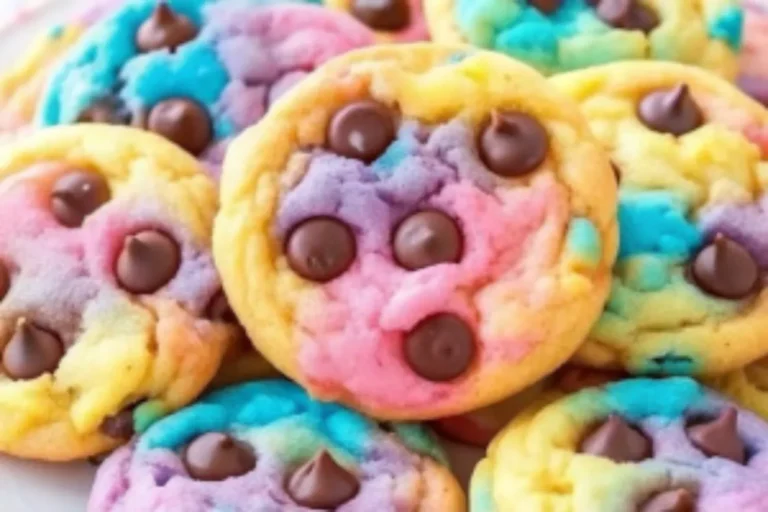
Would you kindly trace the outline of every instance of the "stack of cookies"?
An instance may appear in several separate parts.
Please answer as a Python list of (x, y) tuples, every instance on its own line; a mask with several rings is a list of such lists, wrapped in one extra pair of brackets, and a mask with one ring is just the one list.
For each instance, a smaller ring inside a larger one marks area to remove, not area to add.
[[(759, 101), (768, 101), (768, 43), (760, 27), (768, 25), (768, 5), (728, 0), (352, 0), (100, 0), (77, 19), (50, 32), (0, 82), (0, 454), (49, 462), (102, 458), (88, 512), (508, 512), (768, 512), (768, 111)], [(473, 447), (478, 460), (468, 487), (450, 461), (458, 448)]]

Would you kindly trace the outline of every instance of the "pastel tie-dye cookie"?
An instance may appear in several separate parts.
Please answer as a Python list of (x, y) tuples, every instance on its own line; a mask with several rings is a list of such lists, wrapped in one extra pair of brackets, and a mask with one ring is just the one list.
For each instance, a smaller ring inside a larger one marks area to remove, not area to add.
[(395, 419), (433, 418), (464, 412), (501, 399), (533, 383), (564, 362), (578, 346), (603, 306), (617, 243), (614, 202), (616, 187), (611, 168), (576, 107), (555, 92), (533, 69), (491, 52), (467, 53), (454, 47), (419, 44), (363, 49), (334, 60), (285, 97), (259, 125), (243, 134), (229, 150), (222, 182), (222, 203), (214, 235), (215, 256), (233, 308), (266, 358), (316, 396), (349, 404), (374, 416)]
[(547, 510), (566, 510), (574, 512), (719, 512), (726, 511), (760, 512), (768, 509), (768, 424), (752, 413), (740, 408), (688, 378), (679, 377), (663, 380), (635, 379), (589, 389), (563, 397), (554, 394), (520, 415), (492, 442), (486, 458), (477, 467), (472, 478), (470, 503), (472, 512), (523, 512)]
[(316, 510), (336, 510), (340, 512), (402, 511), (423, 512), (463, 512), (466, 508), (463, 494), (454, 478), (443, 465), (444, 455), (429, 432), (416, 424), (389, 424), (387, 430), (356, 412), (337, 405), (313, 401), (300, 387), (286, 381), (273, 380), (247, 383), (210, 394), (197, 403), (158, 422), (134, 443), (117, 451), (100, 467), (88, 508), (88, 512), (148, 512), (176, 510), (187, 512), (296, 512)]
[(554, 77), (551, 82), (579, 102), (597, 137), (611, 153), (620, 182), (619, 208), (620, 246), (611, 295), (604, 313), (578, 355), (580, 361), (594, 366), (624, 369), (632, 373), (714, 375), (737, 369), (768, 354), (768, 293), (764, 288), (764, 275), (768, 265), (768, 237), (766, 211), (768, 200), (768, 112), (732, 85), (702, 70), (673, 63), (638, 62), (613, 64)]
[(737, 71), (737, 55), (741, 45), (743, 13), (738, 0), (426, 0), (426, 14), (432, 37), (436, 42), (453, 43), (466, 43), (504, 53), (529, 63), (544, 73), (551, 74), (617, 61), (644, 59), (677, 61), (703, 67), (730, 79), (735, 78)]
[(325, 0), (325, 4), (330, 7), (343, 10), (359, 20), (376, 32), (377, 41), (381, 43), (402, 42), (417, 42), (429, 39), (429, 35), (423, 7), (424, 0)]
[(212, 380), (236, 329), (218, 318), (217, 298), (222, 290), (210, 250), (211, 229), (217, 205), (215, 186), (193, 158), (158, 136), (121, 127), (79, 126), (44, 130), (0, 150), (0, 290), (0, 451), (22, 457), (55, 460), (80, 459), (112, 449), (162, 415), (192, 401)]
[(37, 121), (45, 126), (83, 122), (102, 122), (133, 125), (161, 134), (205, 162), (216, 178), (229, 140), (245, 128), (259, 121), (269, 107), (287, 90), (324, 61), (349, 50), (374, 43), (373, 32), (359, 22), (339, 12), (299, 2), (260, 0), (221, 1), (215, 0), (128, 0), (118, 11), (93, 27), (55, 74), (42, 100)]

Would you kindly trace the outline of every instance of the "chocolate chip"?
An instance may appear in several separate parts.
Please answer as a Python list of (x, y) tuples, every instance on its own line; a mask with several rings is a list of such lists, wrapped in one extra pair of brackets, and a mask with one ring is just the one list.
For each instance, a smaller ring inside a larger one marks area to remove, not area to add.
[(206, 318), (215, 321), (234, 324), (238, 323), (238, 319), (233, 311), (227, 298), (223, 291), (219, 291), (210, 301), (207, 306), (205, 314)]
[(289, 495), (300, 506), (316, 509), (334, 509), (351, 500), (358, 494), (360, 487), (359, 481), (354, 475), (338, 464), (326, 450), (322, 450), (311, 460), (306, 463), (293, 473), (287, 481), (286, 490)]
[(129, 407), (112, 416), (106, 417), (100, 426), (100, 431), (104, 434), (115, 439), (128, 440), (135, 434), (133, 413), (134, 407)]
[(401, 266), (410, 270), (415, 270), (443, 263), (456, 263), (460, 261), (463, 249), (463, 239), (461, 231), (457, 224), (450, 216), (438, 211), (422, 211), (411, 215), (401, 222), (395, 231), (393, 239), (393, 249), (396, 260)]
[(183, 453), (182, 459), (189, 476), (196, 480), (207, 481), (221, 481), (233, 477), (241, 476), (253, 470), (256, 466), (256, 456), (252, 447), (248, 444), (223, 433), (212, 432), (204, 434), (193, 440), (186, 448)]
[(0, 301), (6, 296), (10, 289), (11, 283), (11, 278), (10, 273), (7, 267), (0, 261)]
[(410, 23), (410, 8), (408, 0), (352, 0), (351, 9), (352, 15), (365, 24), (375, 30), (382, 31), (399, 31), (407, 28)]
[(611, 162), (611, 166), (614, 174), (615, 179), (617, 184), (621, 184), (621, 172), (618, 166), (613, 162)]
[(617, 463), (630, 462), (639, 462), (652, 456), (652, 448), (651, 441), (643, 434), (629, 425), (620, 417), (612, 414), (606, 421), (590, 433), (581, 443), (580, 452), (591, 455), (607, 458)]
[(198, 32), (197, 28), (191, 20), (185, 16), (174, 12), (164, 1), (160, 1), (150, 17), (140, 26), (136, 36), (136, 43), (139, 50), (145, 52), (166, 49), (173, 51), (179, 46), (194, 39)]
[(690, 491), (681, 488), (660, 493), (656, 495), (647, 501), (640, 507), (639, 512), (694, 512), (695, 508), (695, 497)]
[(106, 179), (100, 174), (88, 171), (76, 170), (67, 173), (58, 178), (53, 186), (50, 205), (52, 213), (62, 225), (73, 228), (81, 226), (85, 218), (110, 200), (110, 191)]
[(638, 116), (645, 125), (658, 132), (667, 133), (679, 136), (692, 131), (701, 126), (704, 122), (702, 113), (692, 97), (688, 85), (682, 84), (671, 89), (657, 90), (646, 95), (640, 102), (638, 108)]
[(128, 124), (128, 117), (116, 99), (107, 97), (100, 99), (93, 103), (87, 108), (81, 112), (77, 119), (77, 123), (94, 123), (120, 125)]
[(546, 158), (549, 147), (549, 138), (545, 129), (538, 120), (526, 114), (519, 112), (502, 112), (494, 111), (490, 120), (482, 130), (480, 135), (479, 148), (480, 154), (487, 167), (494, 173), (503, 177), (518, 177), (534, 171)]
[(562, 0), (529, 0), (529, 4), (545, 14), (551, 14), (558, 10), (562, 4)]
[(46, 373), (55, 371), (64, 354), (64, 347), (58, 336), (22, 318), (18, 323), (15, 333), (3, 350), (2, 364), (8, 377), (17, 380), (34, 379)]
[(347, 105), (334, 114), (329, 125), (327, 136), (329, 147), (333, 152), (345, 157), (362, 160), (367, 163), (372, 162), (382, 154), (394, 139), (396, 134), (395, 120), (393, 114), (387, 106), (371, 100), (364, 100)]
[(180, 249), (177, 243), (170, 237), (160, 232), (152, 230), (146, 230), (127, 237), (124, 242), (123, 248), (117, 259), (116, 268), (116, 274), (120, 285), (131, 293), (144, 294), (152, 293), (158, 290), (168, 283), (175, 275), (181, 263)]
[(322, 283), (330, 281), (340, 276), (351, 266), (356, 256), (356, 240), (351, 230), (346, 224), (339, 220), (323, 217), (319, 217), (305, 221), (292, 230), (288, 237), (285, 251), (291, 268), (302, 277), (309, 280)]
[(650, 32), (658, 26), (660, 22), (659, 18), (655, 11), (644, 5), (636, 0), (600, 0), (602, 1), (592, 3), (597, 5), (597, 16), (608, 25), (617, 28), (629, 30), (639, 30), (646, 33)]
[(737, 82), (740, 88), (747, 94), (764, 106), (768, 107), (768, 79), (760, 77), (744, 76), (740, 76)]
[(206, 109), (193, 101), (181, 98), (176, 98), (163, 101), (155, 105), (150, 111), (146, 121), (147, 129), (164, 137), (196, 156), (200, 155), (209, 145), (213, 139), (212, 121)]
[(709, 457), (718, 457), (731, 460), (740, 464), (744, 464), (746, 460), (746, 447), (739, 435), (737, 427), (738, 414), (736, 408), (730, 407), (722, 411), (719, 417), (709, 422), (689, 427), (687, 431), (689, 438), (694, 445)]
[(712, 243), (703, 248), (693, 261), (691, 269), (694, 280), (699, 287), (708, 293), (721, 298), (736, 300), (744, 298), (755, 292), (760, 282), (760, 270), (757, 263), (748, 250), (736, 242), (718, 234)]
[(413, 371), (424, 379), (435, 382), (449, 381), (461, 375), (467, 371), (473, 361), (475, 353), (475, 341), (472, 329), (464, 320), (453, 314), (441, 313), (429, 317), (422, 321), (412, 330), (406, 334), (404, 344), (404, 354), (406, 362)]

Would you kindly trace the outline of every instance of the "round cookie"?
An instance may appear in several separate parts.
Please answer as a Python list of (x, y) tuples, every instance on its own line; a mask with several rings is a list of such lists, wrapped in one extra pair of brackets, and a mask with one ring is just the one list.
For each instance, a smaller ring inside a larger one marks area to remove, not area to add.
[(128, 0), (123, 7), (92, 28), (81, 43), (56, 72), (42, 100), (37, 121), (44, 126), (84, 122), (104, 122), (137, 126), (163, 135), (206, 163), (213, 176), (217, 178), (228, 141), (242, 130), (259, 121), (266, 111), (282, 94), (328, 58), (373, 43), (373, 32), (349, 16), (317, 6), (264, 0), (225, 2), (214, 0)]
[(642, 374), (719, 374), (739, 368), (768, 354), (768, 294), (763, 285), (768, 263), (768, 235), (764, 205), (768, 204), (768, 112), (730, 84), (702, 70), (673, 63), (638, 62), (613, 64), (554, 77), (550, 81), (580, 104), (598, 138), (610, 152), (620, 181), (619, 207), (620, 245), (611, 294), (604, 313), (577, 356), (579, 362)]
[(738, 83), (743, 90), (764, 105), (768, 105), (768, 5), (756, 0), (745, 0), (743, 4), (745, 13), (744, 40), (740, 61), (740, 72)]
[(211, 229), (217, 205), (215, 186), (193, 158), (158, 136), (130, 129), (106, 126), (78, 126), (44, 130), (0, 150), (0, 282), (0, 452), (28, 458), (66, 460), (88, 457), (114, 448), (164, 414), (189, 403), (206, 387), (216, 372), (236, 329), (214, 318), (210, 307), (221, 288), (210, 250)]
[(678, 61), (703, 67), (730, 79), (735, 78), (737, 71), (737, 55), (741, 45), (743, 13), (736, 0), (426, 0), (425, 10), (433, 41), (444, 43), (466, 43), (504, 53), (529, 63), (545, 74), (557, 73), (615, 61), (646, 59)]
[(320, 398), (340, 401), (378, 417), (393, 419), (427, 419), (458, 414), (499, 400), (534, 383), (566, 360), (580, 343), (603, 306), (617, 243), (614, 175), (579, 112), (531, 69), (501, 55), (425, 43), (358, 50), (327, 64), (287, 96), (260, 124), (244, 133), (229, 149), (222, 181), (222, 203), (214, 235), (215, 255), (231, 304), (259, 349), (277, 368)]
[(564, 397), (553, 395), (520, 415), (492, 442), (486, 458), (476, 468), (471, 485), (471, 511), (476, 512), (566, 510), (577, 512), (718, 512), (726, 510), (760, 511), (768, 509), (768, 424), (752, 413), (737, 407), (689, 378), (679, 377), (665, 380), (636, 379), (589, 389)]
[(88, 508), (88, 512), (115, 512), (183, 510), (187, 512), (227, 511), (232, 512), (271, 511), (296, 512), (322, 509), (355, 512), (395, 510), (429, 512), (463, 512), (466, 508), (463, 494), (453, 476), (441, 463), (445, 458), (429, 432), (415, 424), (389, 425), (388, 431), (356, 412), (337, 405), (313, 401), (296, 384), (274, 380), (247, 383), (210, 394), (197, 403), (158, 422), (134, 443), (115, 452), (100, 468)]
[(415, 42), (429, 40), (429, 35), (425, 18), (423, 5), (426, 0), (324, 0), (327, 6), (345, 11), (375, 31), (377, 41), (381, 43), (408, 42)]

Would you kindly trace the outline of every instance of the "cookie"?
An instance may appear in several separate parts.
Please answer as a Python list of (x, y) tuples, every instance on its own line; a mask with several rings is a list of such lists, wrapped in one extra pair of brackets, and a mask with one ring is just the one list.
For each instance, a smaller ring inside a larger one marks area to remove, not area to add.
[(85, 30), (113, 6), (116, 0), (103, 0), (78, 15), (68, 23), (54, 27), (36, 39), (17, 61), (7, 70), (0, 74), (0, 138), (11, 139), (18, 133), (24, 133), (30, 129), (34, 121), (35, 113), (42, 91), (54, 68), (79, 39)]
[(121, 127), (81, 126), (44, 130), (0, 150), (0, 272), (0, 448), (0, 452), (28, 458), (63, 460), (83, 458), (114, 448), (164, 414), (189, 403), (209, 384), (235, 334), (233, 326), (217, 319), (211, 306), (222, 290), (210, 250), (211, 229), (217, 205), (215, 186), (193, 158), (158, 136)]
[(85, 122), (102, 122), (133, 125), (161, 134), (205, 162), (215, 178), (229, 140), (243, 129), (259, 121), (266, 111), (282, 94), (328, 58), (373, 42), (373, 32), (345, 14), (311, 5), (287, 4), (279, 5), (263, 0), (224, 2), (213, 0), (129, 0), (123, 7), (93, 28), (55, 74), (42, 100), (38, 120), (43, 126)]
[(621, 238), (611, 295), (603, 314), (577, 359), (592, 366), (623, 369), (635, 374), (675, 374), (714, 375), (737, 369), (768, 354), (768, 296), (763, 285), (768, 262), (768, 233), (765, 229), (767, 197), (768, 112), (734, 86), (700, 69), (670, 63), (618, 63), (554, 77), (550, 81), (580, 104), (598, 138), (611, 153), (620, 185), (618, 214)]
[(324, 0), (327, 6), (345, 11), (375, 31), (378, 42), (383, 43), (424, 41), (430, 39), (425, 18), (423, 4), (426, 0)]
[(764, 418), (768, 420), (768, 356), (741, 369), (722, 375), (706, 378), (705, 383), (709, 386), (732, 399), (740, 405), (754, 412)]
[(642, 512), (715, 512), (727, 510), (757, 512), (768, 509), (768, 424), (752, 413), (740, 408), (688, 378), (678, 377), (665, 380), (637, 379), (589, 389), (563, 397), (552, 396), (518, 416), (491, 444), (486, 458), (476, 467), (471, 484), (471, 511), (476, 512), (566, 510), (577, 512), (637, 511)]
[(579, 69), (615, 61), (646, 59), (677, 61), (703, 67), (728, 78), (734, 78), (737, 72), (737, 55), (741, 44), (743, 13), (736, 0), (469, 0), (426, 0), (426, 14), (432, 37), (436, 42), (453, 43), (466, 43), (504, 53), (529, 63), (544, 73), (550, 74)]
[(758, 0), (744, 0), (744, 7), (745, 14), (744, 41), (740, 61), (740, 73), (738, 81), (741, 88), (751, 96), (765, 106), (768, 105), (768, 6)]
[(337, 405), (313, 401), (300, 387), (286, 381), (274, 380), (247, 383), (210, 394), (197, 403), (156, 423), (135, 443), (117, 451), (100, 467), (88, 508), (88, 512), (115, 512), (183, 510), (189, 512), (229, 511), (234, 512), (296, 512), (322, 509), (355, 512), (395, 510), (457, 512), (465, 511), (464, 496), (453, 476), (441, 463), (445, 458), (429, 432), (415, 424), (390, 425), (388, 431), (356, 412)]
[(616, 189), (612, 171), (578, 111), (531, 69), (504, 56), (424, 43), (363, 49), (332, 61), (287, 95), (260, 124), (244, 133), (229, 149), (222, 182), (222, 203), (214, 235), (215, 257), (234, 310), (265, 357), (317, 397), (343, 402), (375, 416), (390, 419), (428, 419), (457, 414), (497, 401), (535, 382), (565, 361), (581, 341), (604, 304), (617, 242), (614, 201)]

